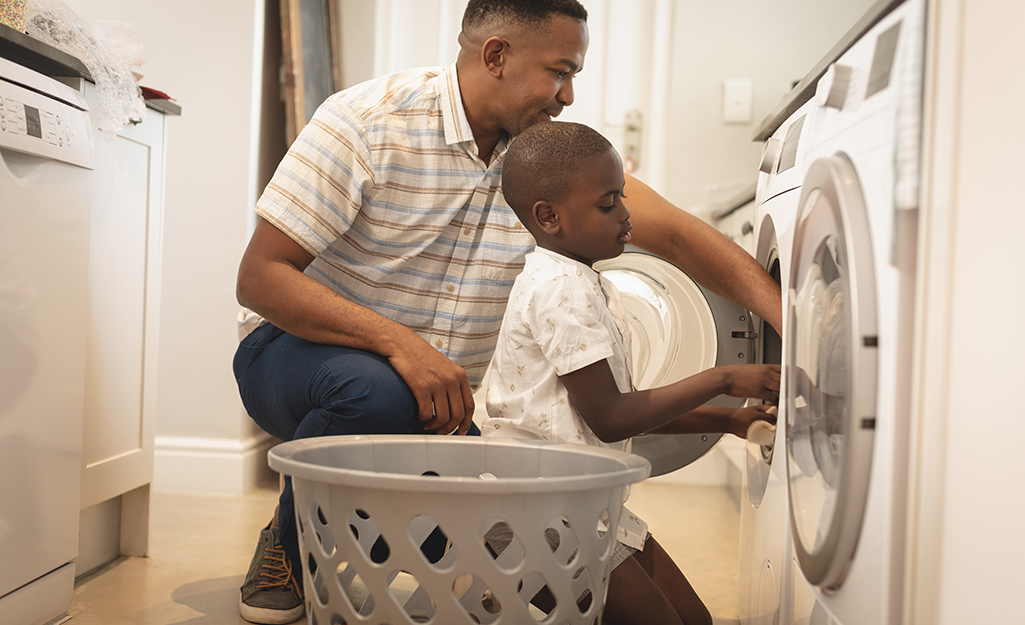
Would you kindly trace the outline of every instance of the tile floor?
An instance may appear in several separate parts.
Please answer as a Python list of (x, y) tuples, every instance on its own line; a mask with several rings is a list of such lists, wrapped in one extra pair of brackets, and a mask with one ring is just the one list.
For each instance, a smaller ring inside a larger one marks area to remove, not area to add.
[[(237, 613), (238, 589), (248, 566), (260, 527), (267, 523), (276, 501), (276, 483), (237, 498), (158, 493), (152, 497), (150, 557), (144, 558), (122, 558), (77, 582), (68, 625), (199, 625), (246, 624)], [(721, 487), (703, 487), (651, 482), (634, 485), (629, 508), (648, 521), (651, 531), (681, 567), (714, 616), (716, 625), (735, 624), (737, 616), (737, 574), (739, 513), (727, 490)]]

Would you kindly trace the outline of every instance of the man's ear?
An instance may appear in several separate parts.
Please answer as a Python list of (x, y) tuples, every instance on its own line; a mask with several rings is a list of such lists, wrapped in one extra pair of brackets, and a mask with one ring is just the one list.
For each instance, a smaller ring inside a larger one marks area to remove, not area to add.
[(561, 228), (558, 215), (552, 205), (548, 201), (540, 200), (533, 205), (532, 212), (535, 221), (542, 232), (551, 235), (557, 234)]
[(508, 50), (508, 43), (496, 36), (490, 38), (485, 41), (482, 47), (482, 59), (488, 73), (495, 77), (501, 77), (503, 69), (504, 57)]

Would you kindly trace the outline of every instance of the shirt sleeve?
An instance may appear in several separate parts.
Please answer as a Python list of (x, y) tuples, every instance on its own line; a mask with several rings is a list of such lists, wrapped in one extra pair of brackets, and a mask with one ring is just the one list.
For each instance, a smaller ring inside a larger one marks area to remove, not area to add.
[(601, 321), (604, 304), (602, 299), (563, 278), (544, 281), (535, 291), (525, 316), (535, 341), (557, 375), (564, 375), (580, 369), (613, 355), (612, 343), (613, 339)]
[(295, 240), (314, 256), (318, 255), (350, 228), (363, 204), (364, 190), (372, 189), (374, 184), (369, 144), (359, 117), (336, 95), (320, 107), (289, 149), (258, 202), (256, 212)]

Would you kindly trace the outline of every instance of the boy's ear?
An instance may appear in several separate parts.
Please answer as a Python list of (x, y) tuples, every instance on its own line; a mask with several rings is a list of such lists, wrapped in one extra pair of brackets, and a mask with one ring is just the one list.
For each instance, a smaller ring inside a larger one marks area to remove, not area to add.
[(560, 229), (559, 217), (554, 208), (548, 201), (540, 200), (534, 204), (532, 211), (535, 220), (542, 232), (551, 235), (558, 233)]
[(495, 77), (500, 77), (502, 74), (504, 56), (508, 48), (508, 43), (498, 37), (491, 37), (482, 45), (482, 58), (488, 73)]

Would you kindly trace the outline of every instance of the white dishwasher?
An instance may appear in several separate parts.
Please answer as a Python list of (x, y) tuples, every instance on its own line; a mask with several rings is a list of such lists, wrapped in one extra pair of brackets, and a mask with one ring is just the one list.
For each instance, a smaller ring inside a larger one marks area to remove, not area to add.
[(0, 57), (0, 622), (33, 625), (59, 620), (71, 605), (77, 557), (87, 323), (90, 223), (89, 218), (94, 148), (87, 104), (79, 91)]

